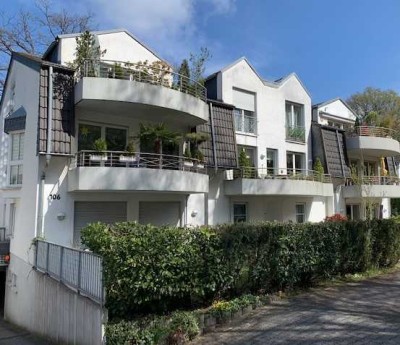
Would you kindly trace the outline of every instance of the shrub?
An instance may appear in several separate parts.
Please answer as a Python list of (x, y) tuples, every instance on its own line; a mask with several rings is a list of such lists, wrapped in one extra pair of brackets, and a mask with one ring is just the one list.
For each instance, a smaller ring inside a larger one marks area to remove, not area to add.
[(331, 216), (327, 216), (324, 220), (325, 221), (337, 222), (338, 221), (346, 221), (348, 220), (347, 217), (338, 213), (335, 214)]
[(220, 225), (216, 227), (188, 228), (160, 227), (135, 223), (120, 223), (110, 226), (98, 223), (92, 224), (82, 231), (82, 243), (93, 251), (103, 256), (104, 276), (110, 320), (116, 317), (131, 317), (139, 313), (163, 313), (174, 310), (208, 305), (215, 299), (231, 299), (247, 293), (271, 292), (315, 285), (319, 281), (338, 275), (361, 272), (371, 268), (388, 267), (396, 264), (400, 257), (400, 223), (392, 219), (365, 221), (328, 221), (315, 224), (273, 223)]

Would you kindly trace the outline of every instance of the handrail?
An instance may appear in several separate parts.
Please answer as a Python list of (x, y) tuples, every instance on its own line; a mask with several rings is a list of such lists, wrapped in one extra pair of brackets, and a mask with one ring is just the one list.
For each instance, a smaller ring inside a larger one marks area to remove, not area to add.
[(76, 153), (70, 164), (71, 169), (78, 167), (97, 167), (101, 166), (106, 167), (133, 168), (146, 168), (155, 169), (178, 170), (200, 173), (206, 173), (206, 169), (203, 162), (197, 159), (189, 158), (181, 156), (162, 154), (138, 152), (116, 151), (105, 151), (101, 152), (90, 150), (83, 150)]
[(391, 138), (395, 136), (395, 131), (392, 129), (384, 127), (368, 126), (363, 126), (357, 126), (350, 130), (349, 129), (349, 134), (354, 134), (360, 136), (381, 137), (387, 138)]
[(350, 186), (353, 185), (400, 185), (400, 178), (396, 176), (363, 176), (365, 177), (355, 178), (348, 178), (345, 184)]
[(332, 183), (331, 175), (317, 172), (313, 170), (301, 169), (279, 168), (262, 168), (246, 167), (242, 167), (234, 170), (234, 178), (264, 179), (282, 179), (311, 181), (327, 183)]
[(45, 241), (40, 240), (36, 240), (35, 269), (49, 275), (50, 277), (79, 292), (87, 296), (96, 302), (104, 304), (105, 300), (102, 269), (102, 257), (94, 253), (66, 247)]
[(207, 90), (202, 84), (184, 75), (175, 72), (169, 67), (162, 68), (154, 66), (145, 62), (132, 63), (124, 61), (110, 60), (96, 60), (86, 59), (76, 72), (76, 77), (78, 80), (84, 77), (92, 77), (116, 79), (120, 79), (140, 82), (158, 85), (180, 91), (180, 92), (189, 94), (205, 101), (207, 100)]

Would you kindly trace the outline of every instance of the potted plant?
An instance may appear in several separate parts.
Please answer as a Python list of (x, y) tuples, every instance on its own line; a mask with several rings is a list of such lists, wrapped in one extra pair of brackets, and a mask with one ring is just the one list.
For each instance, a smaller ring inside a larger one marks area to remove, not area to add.
[(91, 154), (89, 158), (92, 161), (99, 161), (97, 162), (107, 161), (107, 155), (105, 151), (107, 151), (107, 144), (105, 140), (100, 138), (96, 140), (95, 140), (93, 144), (93, 149), (99, 153), (97, 154)]
[(193, 167), (193, 164), (192, 155), (188, 145), (187, 144), (184, 154), (184, 163), (183, 161), (184, 166), (189, 167)]
[(133, 163), (137, 161), (137, 157), (135, 155), (136, 148), (133, 140), (130, 140), (127, 145), (126, 148), (127, 153), (125, 154), (121, 154), (119, 158), (119, 161), (122, 162), (133, 162)]
[(194, 157), (197, 161), (196, 162), (196, 167), (200, 169), (204, 169), (204, 155), (198, 148), (195, 152)]

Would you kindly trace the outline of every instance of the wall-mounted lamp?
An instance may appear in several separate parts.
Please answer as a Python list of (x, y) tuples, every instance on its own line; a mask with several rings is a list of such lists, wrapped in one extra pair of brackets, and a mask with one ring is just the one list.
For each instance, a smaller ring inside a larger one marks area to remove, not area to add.
[(193, 217), (193, 218), (197, 216), (198, 212), (199, 211), (195, 210), (191, 212), (191, 217)]
[(62, 212), (57, 214), (57, 219), (60, 221), (64, 220), (66, 218), (66, 214)]

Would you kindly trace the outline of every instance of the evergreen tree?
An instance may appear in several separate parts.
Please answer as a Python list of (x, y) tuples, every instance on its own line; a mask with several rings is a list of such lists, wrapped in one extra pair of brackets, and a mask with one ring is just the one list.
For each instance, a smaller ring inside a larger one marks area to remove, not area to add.
[(178, 85), (182, 91), (187, 91), (189, 87), (190, 83), (190, 73), (189, 64), (187, 60), (188, 59), (184, 59), (181, 64), (178, 73), (179, 73), (178, 80)]

